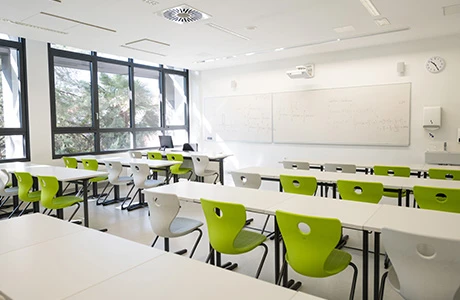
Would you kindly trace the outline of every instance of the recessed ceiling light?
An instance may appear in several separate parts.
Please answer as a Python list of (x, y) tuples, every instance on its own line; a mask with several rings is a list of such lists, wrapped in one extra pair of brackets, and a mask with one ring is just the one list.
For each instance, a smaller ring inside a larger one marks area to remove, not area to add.
[(380, 16), (380, 13), (372, 2), (371, 0), (360, 0), (360, 1), (365, 8), (367, 9), (370, 14), (374, 17)]
[(84, 22), (74, 19), (69, 18), (62, 16), (49, 13), (45, 12), (40, 12), (40, 14), (50, 17), (60, 19), (71, 22), (86, 26), (92, 27), (98, 29), (114, 33), (118, 32), (116, 30), (104, 27), (97, 25)]
[(249, 30), (254, 30), (258, 28), (255, 26), (247, 26), (246, 29)]
[(151, 5), (155, 5), (159, 4), (159, 2), (151, 0), (142, 0), (143, 2)]
[(386, 18), (382, 18), (378, 19), (375, 19), (374, 22), (379, 26), (386, 26), (391, 25), (390, 21)]
[(337, 41), (340, 42), (341, 40), (342, 39), (338, 38)]
[(458, 5), (454, 5), (443, 7), (443, 12), (444, 16), (452, 15), (456, 14), (460, 14), (460, 4), (456, 4)]
[(60, 34), (66, 35), (69, 33), (45, 27), (38, 26), (26, 23), (15, 21), (8, 19), (4, 19), (6, 18), (0, 20), (11, 24), (23, 26), (31, 28), (36, 29), (47, 31)]
[(350, 26), (339, 27), (334, 29), (335, 32), (338, 33), (352, 32), (356, 30), (355, 29), (353, 26), (349, 25)]
[(278, 52), (283, 50), (286, 48), (278, 48), (273, 51)]
[(244, 54), (247, 56), (251, 56), (255, 54), (255, 52), (252, 52)]
[(250, 40), (249, 38), (228, 29), (213, 23), (207, 23), (206, 25), (214, 29), (216, 29), (226, 33), (245, 40)]

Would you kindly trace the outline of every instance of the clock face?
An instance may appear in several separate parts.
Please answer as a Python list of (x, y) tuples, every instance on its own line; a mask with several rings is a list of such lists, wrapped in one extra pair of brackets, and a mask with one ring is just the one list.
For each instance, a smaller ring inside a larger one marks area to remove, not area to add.
[(442, 71), (445, 68), (446, 64), (444, 59), (440, 57), (436, 56), (431, 58), (427, 61), (426, 66), (427, 70), (432, 73), (438, 73)]

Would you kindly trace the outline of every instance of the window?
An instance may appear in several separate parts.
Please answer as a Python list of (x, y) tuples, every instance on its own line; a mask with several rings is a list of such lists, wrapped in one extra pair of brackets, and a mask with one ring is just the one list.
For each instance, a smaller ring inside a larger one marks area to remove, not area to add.
[(112, 152), (155, 147), (159, 147), (159, 135), (168, 134), (178, 138), (173, 141), (178, 145), (188, 142), (189, 133), (188, 126), (188, 71), (171, 70), (152, 64), (141, 64), (141, 61), (130, 59), (117, 60), (116, 56), (95, 53), (87, 54), (78, 50), (70, 52), (66, 46), (57, 48), (49, 46), (50, 74), (51, 107), (53, 139), (53, 157), (58, 158), (65, 155)]
[(0, 33), (0, 37), (9, 39), (7, 40), (0, 40), (0, 139), (0, 161), (26, 160), (30, 159), (28, 126), (27, 121), (27, 98), (26, 91), (27, 91), (25, 70), (26, 70), (24, 55), (25, 55), (25, 40), (7, 36)]

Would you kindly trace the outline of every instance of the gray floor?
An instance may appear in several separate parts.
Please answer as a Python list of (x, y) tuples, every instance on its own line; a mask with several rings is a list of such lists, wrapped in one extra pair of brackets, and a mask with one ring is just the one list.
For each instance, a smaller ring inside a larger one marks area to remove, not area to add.
[[(147, 208), (135, 210), (130, 212), (117, 209), (118, 205), (102, 206), (96, 206), (94, 201), (90, 201), (90, 226), (97, 229), (108, 228), (108, 233), (146, 245), (150, 245), (155, 237), (150, 227), (148, 212)], [(318, 296), (327, 299), (348, 299), (353, 271), (350, 267), (341, 273), (331, 277), (317, 279), (305, 277), (297, 274), (293, 271), (289, 270), (290, 277), (303, 283), (299, 291)], [(233, 271), (253, 277), (263, 252), (261, 246), (249, 253), (236, 256), (223, 256), (223, 262), (230, 260), (239, 264), (238, 268)], [(259, 279), (274, 283), (274, 274), (273, 241), (268, 240), (269, 254)], [(204, 215), (199, 204), (182, 203), (180, 216), (198, 219), (205, 223)], [(196, 232), (188, 236), (174, 239), (170, 241), (171, 252), (185, 248), (190, 249), (196, 238)], [(193, 259), (204, 261), (208, 253), (208, 241), (206, 224), (203, 228), (204, 234), (202, 240)], [(349, 245), (359, 247), (361, 243), (361, 232), (346, 231), (350, 236)], [(344, 248), (353, 255), (353, 261), (358, 267), (361, 273), (362, 259), (361, 251)], [(248, 217), (254, 218), (252, 226), (261, 228), (266, 216), (248, 213)], [(388, 284), (385, 293), (385, 299), (402, 299)], [(370, 254), (369, 259), (370, 271), (369, 285), (370, 291), (369, 295), (372, 295), (373, 271), (373, 255)], [(355, 295), (355, 299), (362, 299), (362, 275), (360, 272)], [(161, 238), (155, 247), (163, 249), (163, 242)], [(267, 228), (273, 229), (273, 222), (272, 217)], [(82, 208), (75, 218), (82, 218)], [(381, 264), (383, 269), (383, 256), (381, 256)], [(274, 186), (266, 186), (268, 190)], [(123, 189), (121, 195), (126, 194)]]

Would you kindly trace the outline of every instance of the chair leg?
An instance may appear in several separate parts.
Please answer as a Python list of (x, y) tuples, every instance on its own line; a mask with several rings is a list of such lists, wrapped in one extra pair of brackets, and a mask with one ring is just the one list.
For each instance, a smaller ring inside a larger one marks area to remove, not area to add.
[(354, 299), (354, 297), (356, 285), (358, 274), (358, 269), (356, 265), (353, 263), (351, 261), (349, 265), (354, 269), (354, 271), (352, 285), (351, 287), (349, 299), (352, 300)]
[(125, 200), (122, 205), (122, 206), (121, 206), (123, 210), (126, 209), (128, 209), (129, 210), (131, 206), (131, 205), (138, 194), (141, 190), (142, 189), (137, 189), (137, 190), (131, 199), (131, 200), (127, 207), (123, 207), (123, 205), (125, 202)]
[(3, 207), (4, 204), (9, 200), (10, 196), (6, 197), (5, 196), (3, 200), (0, 204), (0, 208)]
[(198, 228), (194, 230), (199, 232), (199, 234), (193, 247), (190, 255), (190, 258), (192, 258), (200, 241), (202, 237), (203, 233), (201, 229)]
[(31, 204), (31, 202), (28, 202), (28, 203), (24, 209), (20, 212), (18, 216), (22, 216), (24, 213), (28, 208)]
[(46, 207), (43, 212), (43, 214), (47, 214), (46, 213), (48, 209)]
[[(101, 204), (100, 200), (104, 194), (107, 188), (110, 184), (110, 182), (107, 182), (107, 183), (104, 188), (101, 194), (100, 193), (96, 201), (96, 205), (101, 205), (102, 203)], [(113, 189), (111, 189), (109, 193), (109, 195), (112, 190)], [(106, 196), (108, 196), (107, 194)]]
[(114, 190), (115, 186), (113, 185), (107, 194), (104, 199), (100, 204), (105, 205), (106, 202), (111, 192)]
[(277, 285), (281, 285), (282, 279), (284, 275), (285, 271), (287, 267), (287, 262), (284, 258), (283, 263), (282, 268), (281, 268), (278, 280), (276, 283)]
[(385, 285), (386, 279), (388, 275), (388, 272), (385, 272), (382, 276), (381, 281), (379, 293), (379, 298), (377, 299), (382, 300), (383, 300)]
[(189, 182), (194, 173), (192, 172), (194, 171), (190, 171), (190, 174), (188, 178), (188, 180)]
[(70, 185), (72, 183), (68, 182), (70, 183), (67, 183), (66, 187), (63, 189), (62, 194), (65, 194), (65, 192)]
[(156, 236), (156, 237), (153, 242), (151, 246), (151, 247), (155, 247), (154, 246), (156, 243), (159, 237), (160, 236)]
[(256, 277), (257, 278), (258, 278), (260, 274), (266, 258), (268, 253), (268, 248), (266, 244), (264, 243), (263, 243), (259, 246), (262, 246), (264, 248), (264, 252), (258, 268), (257, 270)]
[(215, 251), (212, 247), (208, 255), (208, 256), (205, 261), (205, 263), (209, 263), (211, 259), (214, 254), (214, 250)]
[(18, 203), (20, 204), (14, 208), (14, 209), (8, 217), (8, 219), (12, 218), (17, 211), (22, 205), (24, 202), (20, 202), (22, 203)]
[(73, 213), (70, 217), (68, 221), (69, 222), (71, 221), (79, 209), (80, 207), (80, 203), (76, 202), (78, 203), (73, 204), (76, 205), (77, 205), (77, 207)]
[(266, 219), (261, 231), (261, 234), (265, 234), (264, 233), (269, 220), (270, 216), (271, 215), (267, 215)]
[(217, 184), (216, 183), (219, 178), (219, 174), (218, 173), (214, 174), (216, 175), (216, 177), (213, 184)]
[(133, 185), (126, 196), (121, 205), (121, 209), (123, 210), (128, 208), (126, 207), (124, 207), (124, 203), (128, 200), (131, 193), (135, 186)]

